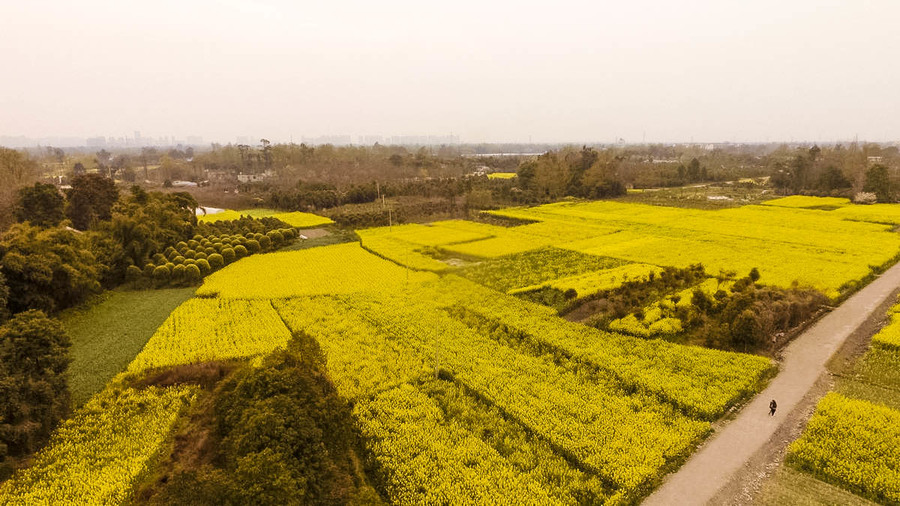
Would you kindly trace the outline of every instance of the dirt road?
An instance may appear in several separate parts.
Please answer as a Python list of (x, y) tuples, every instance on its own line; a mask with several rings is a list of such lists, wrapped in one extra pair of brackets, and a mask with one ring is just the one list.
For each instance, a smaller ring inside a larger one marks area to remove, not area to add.
[[(825, 365), (849, 336), (868, 319), (894, 292), (900, 284), (900, 263), (891, 268), (795, 339), (784, 351), (780, 371), (767, 388), (751, 400), (736, 417), (725, 425), (675, 473), (669, 476), (658, 490), (644, 501), (644, 505), (707, 505), (744, 465), (777, 434), (787, 420), (787, 414), (794, 411), (825, 373)], [(769, 416), (769, 404), (772, 399), (777, 400), (778, 408), (775, 416)]]

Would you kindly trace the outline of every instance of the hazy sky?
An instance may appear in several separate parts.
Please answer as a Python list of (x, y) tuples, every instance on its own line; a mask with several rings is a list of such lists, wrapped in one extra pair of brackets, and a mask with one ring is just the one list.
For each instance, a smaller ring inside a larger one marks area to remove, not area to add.
[(865, 139), (900, 141), (900, 1), (828, 0), (590, 1), (357, 1), (98, 1), (0, 0), (0, 135), (53, 136), (131, 135), (138, 129), (145, 136), (196, 135), (227, 142), (242, 134), (282, 141), (320, 135), (457, 135), (464, 141), (614, 141), (732, 141)]

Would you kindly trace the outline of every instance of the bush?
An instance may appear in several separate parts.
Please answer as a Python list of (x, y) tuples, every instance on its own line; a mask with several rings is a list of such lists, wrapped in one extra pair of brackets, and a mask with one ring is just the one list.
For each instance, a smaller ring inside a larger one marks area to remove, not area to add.
[(153, 263), (149, 263), (144, 266), (143, 272), (144, 276), (149, 278), (153, 276), (153, 272), (156, 267)]
[(209, 265), (213, 270), (217, 270), (221, 268), (225, 265), (225, 259), (222, 254), (214, 253), (209, 256), (208, 261)]
[(188, 281), (193, 283), (202, 280), (202, 274), (200, 268), (195, 264), (189, 264), (185, 266), (185, 274)]
[(261, 236), (258, 240), (260, 246), (262, 250), (269, 250), (272, 246), (272, 239), (267, 236)]
[(142, 270), (138, 267), (134, 265), (131, 265), (126, 268), (126, 281), (131, 283), (135, 283), (141, 278), (143, 274)]
[(167, 282), (169, 279), (171, 274), (169, 270), (166, 266), (157, 266), (153, 271), (153, 277), (157, 282), (161, 284)]
[(182, 264), (178, 264), (173, 268), (172, 278), (175, 280), (183, 280), (186, 275), (186, 266)]
[(277, 246), (284, 242), (284, 237), (279, 231), (274, 230), (267, 233), (266, 235), (272, 242), (274, 246)]
[(204, 252), (198, 252), (194, 255), (194, 259), (199, 260), (204, 259), (204, 260), (208, 258), (208, 255)]
[(246, 247), (242, 245), (238, 244), (238, 245), (234, 246), (233, 250), (236, 256), (237, 259), (242, 258), (248, 255), (249, 255), (249, 253)]
[(178, 255), (180, 256), (176, 256), (173, 260), (173, 263), (178, 264), (184, 264), (186, 260), (184, 256)]
[(222, 257), (224, 257), (224, 261), (229, 264), (235, 261), (237, 257), (235, 250), (231, 248), (225, 248), (222, 252)]
[(261, 244), (257, 240), (253, 239), (247, 241), (246, 248), (251, 254), (259, 253), (262, 248)]
[(204, 276), (211, 272), (211, 267), (206, 259), (197, 259), (196, 265)]

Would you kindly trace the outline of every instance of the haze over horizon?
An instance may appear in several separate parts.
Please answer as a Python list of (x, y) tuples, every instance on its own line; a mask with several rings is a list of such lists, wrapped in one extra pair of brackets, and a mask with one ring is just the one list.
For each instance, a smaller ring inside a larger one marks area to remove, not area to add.
[(900, 41), (893, 23), (900, 18), (900, 1), (802, 1), (580, 2), (565, 1), (552, 5), (534, 2), (339, 2), (304, 5), (279, 0), (130, 3), (95, 0), (76, 2), (40, 0), (1, 6), (0, 63), (6, 74), (0, 81), (0, 136), (57, 137), (130, 136), (136, 129), (146, 136), (201, 136), (207, 141), (233, 141), (236, 136), (253, 134), (281, 142), (310, 135), (459, 135), (461, 142), (626, 142), (827, 141), (858, 138), (873, 141), (900, 141), (900, 64)]

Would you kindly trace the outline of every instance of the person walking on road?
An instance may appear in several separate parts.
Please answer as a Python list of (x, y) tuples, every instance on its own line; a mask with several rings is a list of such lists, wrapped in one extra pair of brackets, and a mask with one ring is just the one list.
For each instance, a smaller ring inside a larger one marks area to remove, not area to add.
[(774, 416), (775, 413), (777, 408), (777, 404), (775, 400), (773, 399), (770, 403), (769, 407), (770, 409), (770, 416)]

